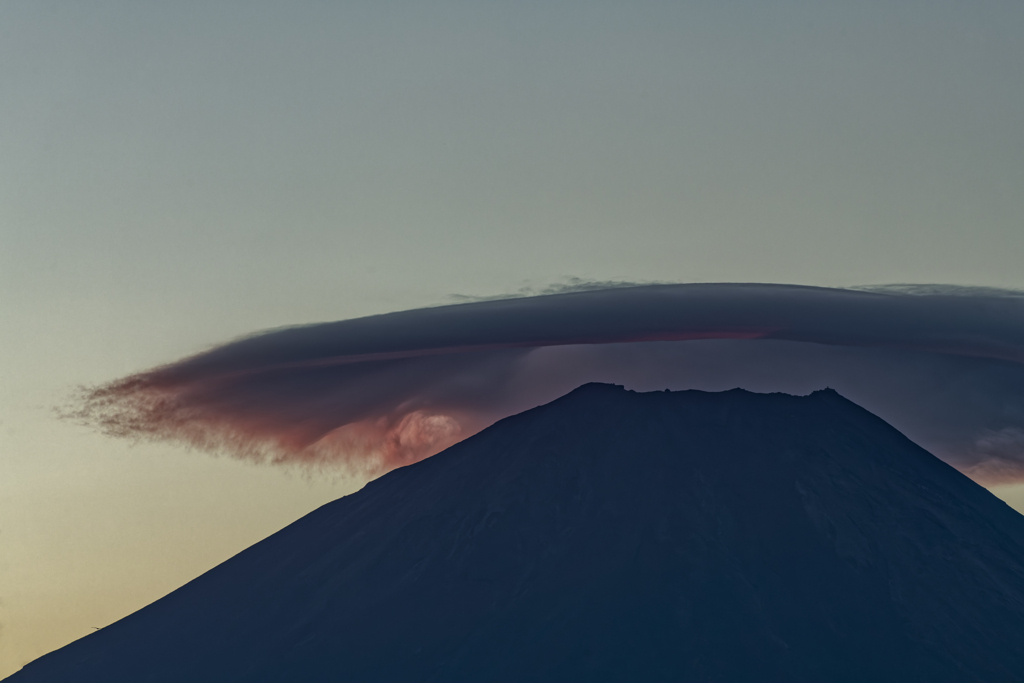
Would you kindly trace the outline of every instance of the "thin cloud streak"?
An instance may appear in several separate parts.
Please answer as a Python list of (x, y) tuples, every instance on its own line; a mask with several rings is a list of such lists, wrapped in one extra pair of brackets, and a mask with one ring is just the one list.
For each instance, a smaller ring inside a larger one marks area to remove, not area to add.
[(893, 287), (871, 291), (760, 284), (656, 284), (573, 291), (537, 296), (472, 302), (264, 332), (88, 391), (74, 415), (116, 436), (183, 442), (202, 449), (282, 463), (339, 463), (368, 476), (427, 457), (507, 415), (551, 399), (581, 383), (594, 380), (616, 381), (632, 388), (743, 388), (803, 392), (829, 385), (877, 413), (944, 458), (978, 478), (991, 481), (1022, 478), (1024, 460), (1016, 430), (1024, 429), (1024, 297), (1016, 292), (935, 286)]

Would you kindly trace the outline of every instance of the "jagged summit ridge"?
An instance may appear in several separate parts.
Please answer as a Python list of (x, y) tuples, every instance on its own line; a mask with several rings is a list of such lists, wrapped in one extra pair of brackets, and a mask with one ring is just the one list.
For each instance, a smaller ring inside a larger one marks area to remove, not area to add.
[(350, 496), (328, 504), (143, 610), (26, 667), (12, 682), (231, 681), (663, 681), (1024, 681), (1024, 519), (992, 495), (903, 437), (897, 430), (829, 389), (802, 396), (746, 392), (632, 392), (615, 385), (587, 384), (551, 403), (506, 419), (429, 460), (391, 472)]
[(782, 396), (792, 398), (829, 397), (838, 398), (855, 407), (857, 405), (844, 397), (837, 391), (830, 387), (824, 387), (815, 390), (805, 395), (796, 395), (783, 392), (757, 392), (738, 387), (722, 391), (707, 391), (695, 389), (671, 390), (667, 388), (663, 390), (641, 391), (628, 389), (623, 385), (596, 381), (583, 384), (551, 403), (565, 400), (572, 396), (583, 394), (604, 394), (608, 395), (623, 394), (665, 394), (703, 396), (719, 396), (742, 395), (765, 396)]

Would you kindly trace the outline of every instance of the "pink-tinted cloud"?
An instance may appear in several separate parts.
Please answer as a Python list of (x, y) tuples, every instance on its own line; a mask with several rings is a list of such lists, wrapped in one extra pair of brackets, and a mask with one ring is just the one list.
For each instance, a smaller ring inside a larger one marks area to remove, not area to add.
[(276, 462), (340, 463), (371, 474), (426, 457), (506, 415), (542, 403), (588, 380), (616, 381), (639, 388), (730, 388), (736, 385), (758, 390), (809, 391), (829, 384), (894, 423), (924, 445), (966, 470), (999, 472), (1002, 479), (1016, 477), (1024, 456), (1012, 445), (982, 449), (984, 433), (1010, 434), (1024, 426), (1024, 297), (1007, 291), (948, 289), (863, 291), (759, 284), (702, 284), (629, 286), (451, 305), (266, 332), (90, 390), (77, 415), (117, 436), (178, 441), (205, 449)]

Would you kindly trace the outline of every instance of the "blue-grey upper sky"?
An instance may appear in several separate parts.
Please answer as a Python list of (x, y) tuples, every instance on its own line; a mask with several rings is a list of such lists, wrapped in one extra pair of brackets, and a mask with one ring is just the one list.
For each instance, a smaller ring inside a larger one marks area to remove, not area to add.
[(78, 383), (94, 385), (178, 359), (242, 334), (281, 325), (344, 319), (547, 285), (570, 278), (643, 282), (765, 282), (839, 286), (901, 282), (1024, 288), (1024, 3), (1014, 0), (691, 2), (196, 2), (7, 0), (0, 7), (0, 494), (0, 673), (136, 608), (352, 485), (285, 479), (277, 473), (150, 444), (131, 448), (53, 419), (49, 411)]
[(291, 311), (282, 317), (305, 318), (309, 299), (338, 299), (345, 290), (431, 299), (466, 290), (493, 292), (568, 275), (607, 278), (848, 284), (917, 281), (1020, 286), (1019, 255), (1024, 252), (1024, 92), (1019, 79), (1024, 60), (1024, 7), (1018, 2), (786, 2), (479, 3), (5, 2), (0, 41), (4, 97), (0, 98), (0, 218), (4, 232), (3, 285), (30, 299), (91, 295), (105, 301), (125, 293), (154, 304), (178, 296), (253, 301)]

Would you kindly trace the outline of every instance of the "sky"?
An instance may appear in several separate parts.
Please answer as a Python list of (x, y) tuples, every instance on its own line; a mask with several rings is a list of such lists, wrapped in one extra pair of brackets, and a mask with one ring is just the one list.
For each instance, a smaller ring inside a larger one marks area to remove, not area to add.
[[(264, 466), (166, 443), (125, 443), (54, 415), (80, 385), (94, 386), (180, 359), (258, 330), (359, 317), (580, 282), (755, 282), (837, 287), (899, 283), (933, 283), (1023, 289), (1019, 255), (1024, 254), (1024, 42), (1024, 5), (1018, 2), (434, 2), (9, 2), (0, 9), (0, 675), (141, 607), (324, 502), (356, 489), (363, 482), (338, 470)], [(994, 491), (1024, 510), (1024, 489), (1003, 486)]]

